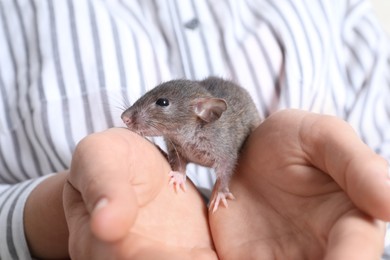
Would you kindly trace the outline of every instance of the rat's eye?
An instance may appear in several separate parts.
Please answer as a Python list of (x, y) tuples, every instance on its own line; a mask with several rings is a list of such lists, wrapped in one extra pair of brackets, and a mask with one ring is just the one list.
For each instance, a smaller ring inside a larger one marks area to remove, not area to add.
[(156, 105), (164, 107), (169, 105), (169, 100), (165, 98), (160, 98), (156, 101)]

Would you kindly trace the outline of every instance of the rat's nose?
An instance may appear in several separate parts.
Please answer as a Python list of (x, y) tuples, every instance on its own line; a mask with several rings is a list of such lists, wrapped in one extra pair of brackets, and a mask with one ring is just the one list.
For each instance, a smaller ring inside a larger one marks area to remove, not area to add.
[(130, 126), (132, 121), (131, 117), (130, 117), (126, 115), (122, 115), (122, 117), (121, 117), (124, 123), (128, 126)]

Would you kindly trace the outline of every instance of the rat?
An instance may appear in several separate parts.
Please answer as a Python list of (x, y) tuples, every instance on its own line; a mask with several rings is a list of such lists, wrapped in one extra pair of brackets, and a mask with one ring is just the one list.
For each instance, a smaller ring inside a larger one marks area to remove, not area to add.
[(249, 134), (260, 124), (261, 120), (256, 107), (248, 92), (243, 88), (231, 81), (216, 77), (209, 77), (201, 81), (182, 79), (178, 79), (165, 82), (150, 90), (122, 113), (121, 117), (128, 129), (143, 136), (163, 136), (167, 146), (169, 162), (172, 168), (169, 184), (186, 191), (186, 165), (191, 162), (214, 169), (217, 177), (216, 186), (217, 191), (213, 193), (209, 207), (215, 212), (221, 202), (226, 207), (228, 207), (227, 199), (235, 200), (234, 196), (229, 189), (229, 182), (234, 171), (241, 148)]

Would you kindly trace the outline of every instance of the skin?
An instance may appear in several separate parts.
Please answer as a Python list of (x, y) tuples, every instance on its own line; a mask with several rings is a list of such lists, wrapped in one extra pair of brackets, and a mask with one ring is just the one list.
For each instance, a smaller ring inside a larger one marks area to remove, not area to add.
[[(193, 185), (188, 182), (187, 192), (176, 193), (168, 184), (169, 165), (153, 145), (126, 129), (112, 129), (86, 137), (77, 147), (69, 174), (55, 175), (37, 187), (34, 194), (49, 195), (51, 191), (54, 203), (46, 218), (42, 219), (45, 207), (37, 212), (31, 209), (43, 201), (32, 194), (27, 202), (25, 215), (26, 233), (30, 248), (40, 257), (52, 258), (49, 243), (56, 243), (64, 248), (67, 240), (66, 232), (59, 234), (56, 240), (49, 240), (32, 227), (44, 221), (50, 227), (39, 232), (53, 233), (54, 228), (63, 227), (66, 218), (69, 231), (69, 251), (72, 259), (164, 259), (217, 259), (217, 253), (220, 259), (252, 259), (378, 259), (383, 249), (384, 223), (377, 219), (390, 220), (390, 192), (387, 163), (361, 142), (348, 124), (335, 118), (294, 110), (286, 110), (270, 116), (250, 137), (245, 146), (236, 172), (231, 181), (231, 189), (236, 196), (227, 209), (221, 207), (217, 212), (209, 215), (203, 202)], [(54, 218), (61, 215), (61, 200), (58, 194), (64, 181), (63, 200), (65, 218)], [(53, 183), (57, 185), (59, 190), (48, 188)]]
[[(66, 214), (68, 220), (70, 233), (70, 253), (73, 259), (137, 259), (141, 257), (145, 259), (216, 259), (210, 232), (207, 221), (207, 210), (202, 199), (193, 186), (189, 187), (189, 192), (178, 196), (168, 184), (170, 167), (159, 151), (153, 145), (137, 135), (125, 129), (112, 129), (103, 133), (90, 136), (82, 142), (76, 151), (69, 178), (70, 183), (65, 186), (64, 194)], [(82, 200), (87, 201), (85, 206)], [(85, 195), (81, 198), (80, 193)]]
[(24, 212), (24, 226), (26, 239), (30, 249), (31, 254), (37, 258), (44, 259), (67, 259), (69, 256), (67, 238), (69, 236), (68, 229), (63, 208), (62, 191), (68, 176), (68, 172), (62, 172), (48, 178), (38, 185), (32, 192), (26, 202)]
[(387, 162), (375, 154), (361, 142), (351, 128), (344, 122), (335, 118), (291, 110), (273, 115), (253, 133), (247, 143), (240, 160), (237, 174), (233, 176), (231, 188), (238, 200), (229, 203), (229, 209), (223, 209), (210, 216), (210, 224), (218, 253), (222, 259), (250, 259), (254, 258), (269, 259), (379, 259), (382, 251), (384, 223), (371, 217), (361, 210), (388, 221), (390, 214), (388, 203), (390, 183), (387, 174)]

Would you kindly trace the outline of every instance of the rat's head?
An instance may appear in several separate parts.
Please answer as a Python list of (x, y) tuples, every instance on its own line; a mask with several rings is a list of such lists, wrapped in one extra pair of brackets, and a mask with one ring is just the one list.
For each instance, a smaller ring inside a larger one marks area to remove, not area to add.
[(145, 136), (160, 136), (171, 135), (176, 133), (185, 126), (210, 123), (218, 119), (227, 108), (226, 102), (222, 99), (212, 97), (211, 95), (199, 82), (186, 80), (174, 80), (161, 84), (148, 92), (138, 100), (129, 108), (123, 112), (121, 117), (126, 126), (131, 130)]

